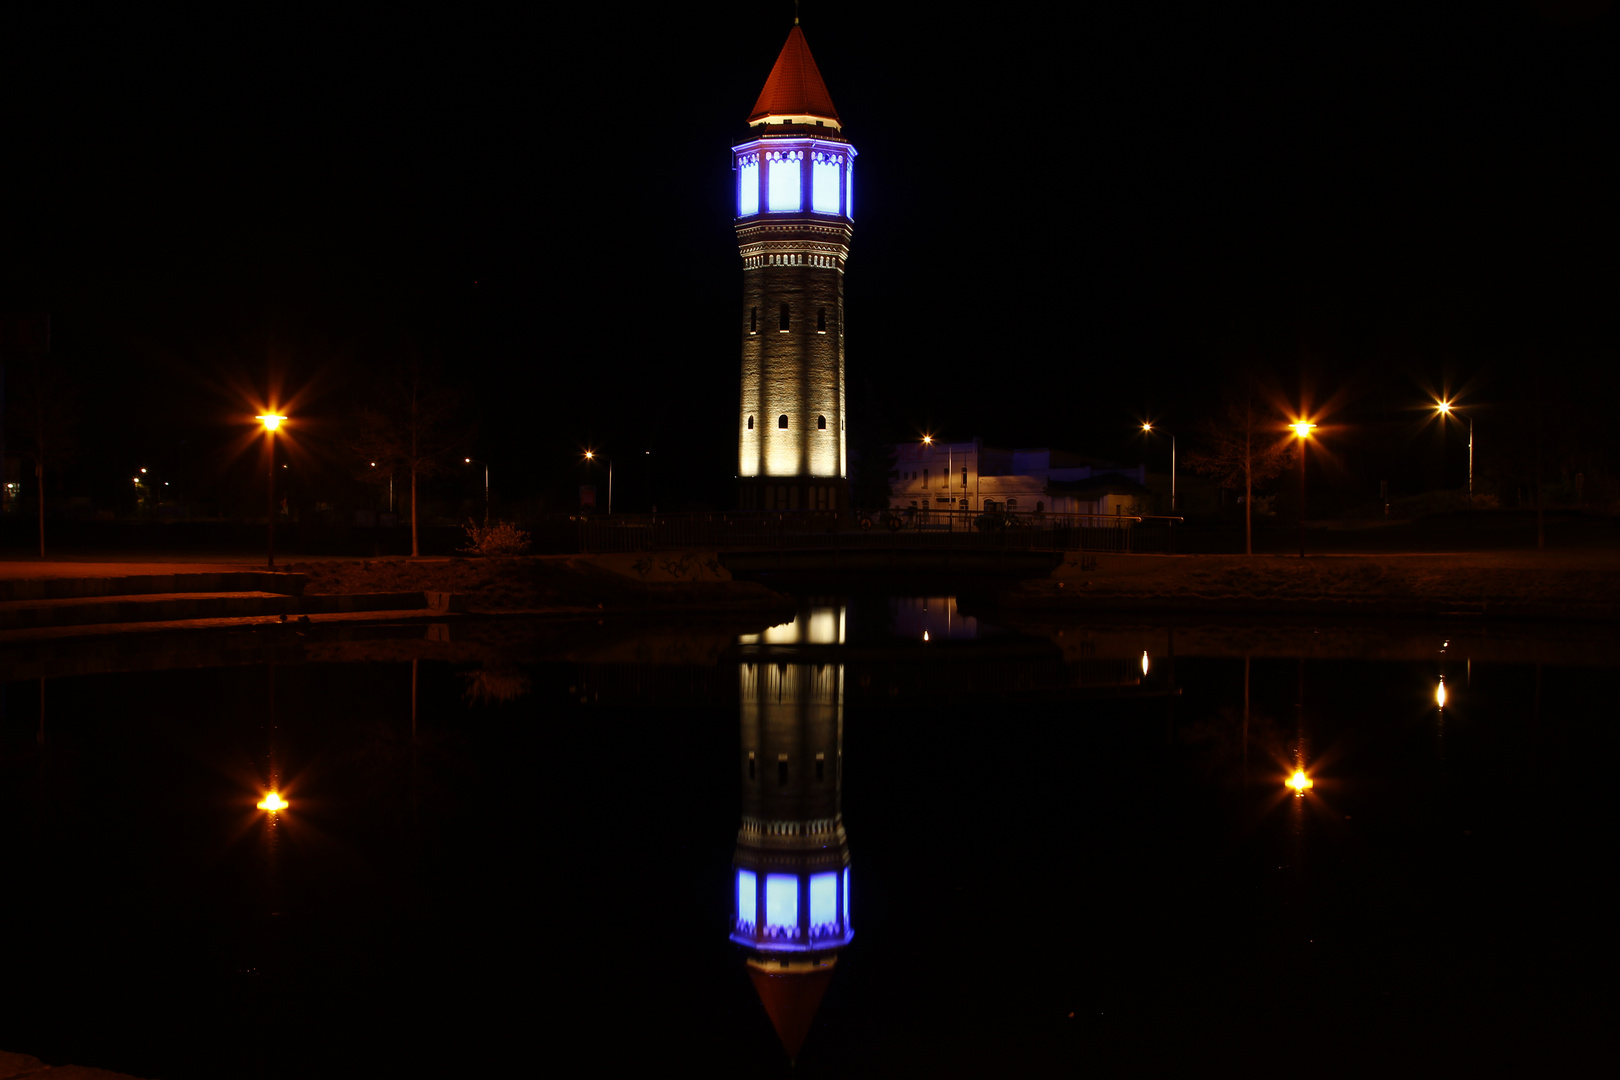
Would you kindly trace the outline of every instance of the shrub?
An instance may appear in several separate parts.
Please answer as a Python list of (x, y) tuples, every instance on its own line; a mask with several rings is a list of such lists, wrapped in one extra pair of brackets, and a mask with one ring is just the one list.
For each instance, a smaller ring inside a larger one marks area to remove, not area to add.
[(528, 552), (531, 543), (529, 533), (518, 528), (512, 523), (500, 519), (490, 526), (480, 525), (470, 519), (463, 529), (467, 532), (468, 544), (458, 550), (464, 553), (481, 556), (520, 555)]

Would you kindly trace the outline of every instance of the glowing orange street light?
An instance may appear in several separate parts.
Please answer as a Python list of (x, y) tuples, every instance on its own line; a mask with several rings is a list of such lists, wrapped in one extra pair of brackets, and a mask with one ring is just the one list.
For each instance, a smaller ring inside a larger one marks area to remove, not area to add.
[[(608, 486), (607, 513), (611, 516), (612, 508), (613, 466), (613, 461), (611, 457), (607, 458), (608, 477)], [(595, 455), (593, 451), (587, 450), (584, 454), (585, 461), (595, 461)], [(487, 471), (486, 473), (486, 486), (487, 484)]]
[(1448, 696), (1443, 676), (1438, 684), (1435, 696), (1438, 708), (1443, 710), (1446, 706)]
[(1310, 432), (1318, 425), (1303, 419), (1288, 424), (1300, 440), (1299, 455), (1300, 466), (1299, 475), (1298, 536), (1299, 554), (1302, 559), (1305, 555), (1304, 538), (1305, 490), (1306, 479), (1305, 462), (1305, 448), (1309, 440)]
[(286, 809), (289, 804), (276, 792), (272, 791), (256, 804), (257, 808), (274, 813)]
[(1296, 795), (1302, 797), (1306, 791), (1314, 787), (1314, 782), (1307, 776), (1303, 770), (1296, 769), (1287, 782), (1287, 786), (1293, 789)]
[[(1171, 438), (1172, 443), (1171, 476), (1172, 483), (1170, 505), (1171, 515), (1175, 514), (1177, 502), (1176, 497), (1176, 444), (1175, 437), (1172, 433)], [(1142, 422), (1141, 429), (1147, 434), (1151, 434), (1155, 431), (1151, 422)]]
[[(1473, 494), (1473, 472), (1474, 444), (1472, 422), (1471, 417), (1461, 417), (1466, 421), (1468, 428), (1468, 485), (1467, 492), (1470, 508)], [(1452, 415), (1454, 406), (1450, 401), (1441, 400), (1436, 403), (1435, 408), (1443, 419)]]
[(931, 446), (933, 441), (931, 434), (925, 434), (922, 439), (923, 445)]
[(1140, 664), (1143, 676), (1146, 677), (1149, 671), (1150, 665), (1150, 661), (1148, 652), (1144, 650), (1141, 659)]
[(275, 519), (274, 492), (274, 463), (273, 436), (287, 416), (273, 413), (259, 414), (254, 418), (260, 421), (265, 431), (267, 440), (267, 505), (268, 539), (268, 567), (273, 570), (274, 566), (274, 531)]

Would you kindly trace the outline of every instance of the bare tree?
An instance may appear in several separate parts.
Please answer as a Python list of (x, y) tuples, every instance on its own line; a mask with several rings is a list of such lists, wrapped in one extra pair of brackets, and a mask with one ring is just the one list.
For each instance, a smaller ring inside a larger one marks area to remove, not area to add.
[(460, 393), (440, 381), (436, 373), (421, 359), (414, 357), (358, 413), (350, 450), (365, 463), (357, 474), (368, 482), (381, 483), (400, 473), (409, 476), (412, 556), (419, 556), (418, 481), (447, 470), (471, 440), (472, 430), (464, 420)]
[(1188, 454), (1188, 465), (1196, 471), (1214, 477), (1222, 487), (1242, 490), (1245, 522), (1245, 554), (1252, 554), (1252, 522), (1254, 487), (1277, 475), (1294, 461), (1294, 451), (1286, 432), (1281, 426), (1276, 409), (1269, 404), (1252, 378), (1247, 378), (1224, 395), (1219, 412), (1198, 426), (1206, 447)]

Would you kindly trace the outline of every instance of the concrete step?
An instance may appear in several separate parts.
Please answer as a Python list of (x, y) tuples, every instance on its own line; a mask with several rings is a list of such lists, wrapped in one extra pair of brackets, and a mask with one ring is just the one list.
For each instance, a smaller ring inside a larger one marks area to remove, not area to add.
[(271, 593), (294, 596), (302, 595), (308, 575), (265, 571), (221, 571), (212, 572), (94, 577), (0, 578), (0, 602), (71, 599), (98, 597), (106, 598), (166, 594)]

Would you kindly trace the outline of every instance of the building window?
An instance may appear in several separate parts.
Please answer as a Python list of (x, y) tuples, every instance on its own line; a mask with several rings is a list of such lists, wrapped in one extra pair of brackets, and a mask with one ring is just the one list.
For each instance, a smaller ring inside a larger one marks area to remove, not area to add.
[(825, 430), (827, 426), (825, 416), (817, 416), (817, 426), (818, 430)]
[(925, 468), (923, 471), (923, 483), (926, 488), (929, 481), (929, 469)]
[(824, 334), (826, 330), (826, 314), (824, 308), (818, 308), (817, 319), (817, 331)]
[(750, 333), (757, 333), (757, 307), (755, 307), (750, 309)]
[(747, 419), (747, 430), (754, 430), (754, 419), (751, 415)]
[(789, 422), (787, 414), (783, 414), (779, 417), (778, 424), (779, 429), (787, 429), (789, 426)]
[(1044, 513), (1044, 501), (1037, 501), (1035, 508), (1035, 513)]
[(789, 330), (789, 305), (786, 303), (781, 303), (779, 310), (779, 332), (785, 332)]
[(1007, 513), (1016, 512), (1018, 507), (1018, 500), (1015, 498), (1009, 498), (1006, 503)]

